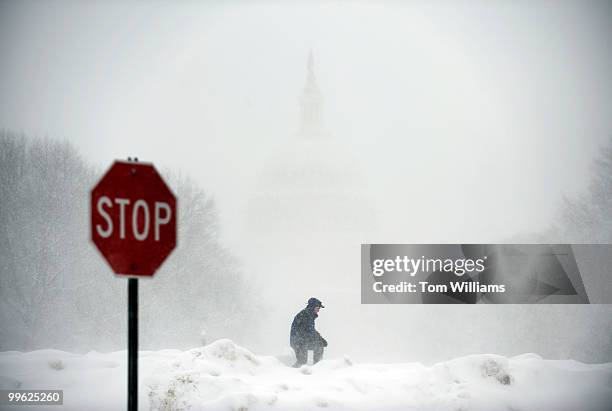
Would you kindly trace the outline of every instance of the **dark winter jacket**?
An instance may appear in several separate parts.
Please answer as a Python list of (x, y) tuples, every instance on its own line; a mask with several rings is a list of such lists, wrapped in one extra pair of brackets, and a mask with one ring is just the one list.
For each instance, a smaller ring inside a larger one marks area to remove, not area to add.
[(326, 347), (327, 343), (316, 330), (314, 322), (318, 316), (314, 311), (314, 307), (309, 306), (302, 310), (295, 316), (291, 326), (290, 339), (290, 345), (293, 347), (318, 345)]

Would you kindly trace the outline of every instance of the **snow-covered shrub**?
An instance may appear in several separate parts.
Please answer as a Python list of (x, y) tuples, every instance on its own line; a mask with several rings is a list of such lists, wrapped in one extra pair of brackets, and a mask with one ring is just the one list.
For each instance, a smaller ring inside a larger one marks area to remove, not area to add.
[(487, 359), (482, 363), (481, 367), (481, 371), (484, 377), (493, 377), (500, 383), (504, 385), (509, 385), (513, 382), (513, 378), (508, 372), (505, 366), (499, 362), (493, 359)]

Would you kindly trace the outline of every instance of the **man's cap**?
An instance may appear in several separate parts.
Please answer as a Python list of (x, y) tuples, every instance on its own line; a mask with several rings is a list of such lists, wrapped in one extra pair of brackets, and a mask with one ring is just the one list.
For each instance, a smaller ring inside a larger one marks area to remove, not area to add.
[(308, 306), (325, 308), (320, 300), (316, 298), (313, 297), (308, 300)]

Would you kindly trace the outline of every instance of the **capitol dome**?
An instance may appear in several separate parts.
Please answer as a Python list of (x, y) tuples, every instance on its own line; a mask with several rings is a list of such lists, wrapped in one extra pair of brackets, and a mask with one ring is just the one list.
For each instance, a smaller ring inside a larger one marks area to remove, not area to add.
[(374, 228), (374, 211), (368, 194), (364, 176), (361, 172), (358, 162), (351, 152), (351, 148), (324, 131), (321, 117), (323, 99), (316, 82), (312, 52), (308, 59), (306, 83), (300, 98), (301, 112), (300, 125), (297, 133), (287, 139), (269, 155), (259, 174), (247, 212), (247, 231), (258, 239), (278, 236), (280, 242), (284, 238), (321, 242), (338, 241), (350, 241), (353, 246), (365, 241), (365, 236)]

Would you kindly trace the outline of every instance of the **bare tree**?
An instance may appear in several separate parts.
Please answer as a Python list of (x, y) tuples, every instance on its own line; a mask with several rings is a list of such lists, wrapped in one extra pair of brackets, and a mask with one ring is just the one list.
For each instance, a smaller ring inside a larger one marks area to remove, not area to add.
[(77, 242), (79, 227), (74, 218), (83, 213), (82, 202), (77, 200), (87, 171), (84, 163), (70, 145), (46, 140), (35, 140), (2, 131), (0, 142), (2, 155), (0, 166), (2, 172), (0, 218), (2, 222), (2, 246), (0, 251), (3, 263), (0, 283), (5, 312), (12, 324), (5, 332), (10, 333), (4, 341), (17, 334), (23, 339), (21, 343), (37, 344), (42, 339), (47, 339), (55, 333), (54, 328), (48, 319), (53, 315), (53, 308), (65, 301), (58, 301), (58, 295), (67, 274), (66, 263), (76, 260), (79, 250)]
[[(37, 139), (2, 131), (0, 138), (0, 349), (24, 350), (47, 347), (84, 350), (96, 349), (101, 350), (124, 348), (126, 320), (126, 283), (114, 276), (89, 241), (89, 191), (102, 173), (90, 168), (70, 144), (47, 139)], [(202, 328), (209, 330), (214, 337), (239, 336), (255, 318), (250, 307), (255, 306), (237, 260), (220, 244), (217, 212), (211, 198), (189, 178), (169, 171), (171, 185), (179, 199), (179, 229), (178, 248), (152, 281), (142, 281), (141, 316), (142, 320), (143, 346), (154, 347), (196, 345)]]
[(567, 242), (578, 243), (612, 243), (612, 137), (605, 146), (592, 164), (592, 177), (586, 194), (576, 198), (564, 198), (559, 217), (553, 235)]

